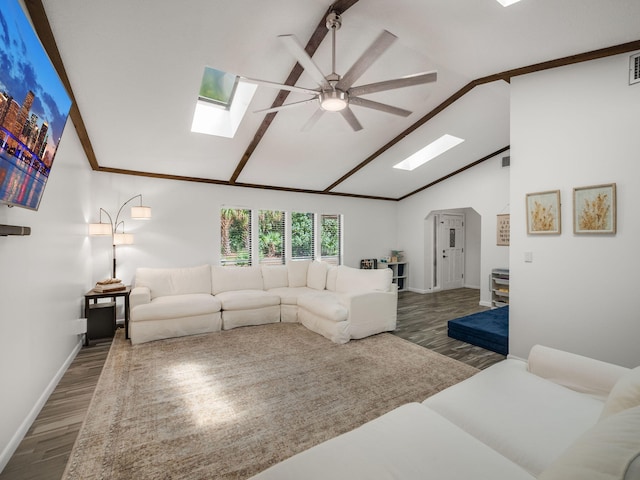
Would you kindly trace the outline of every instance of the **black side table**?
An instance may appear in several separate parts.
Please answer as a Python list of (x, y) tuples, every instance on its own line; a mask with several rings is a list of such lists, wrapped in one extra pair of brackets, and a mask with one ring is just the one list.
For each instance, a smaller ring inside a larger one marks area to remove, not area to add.
[[(112, 292), (98, 292), (94, 290), (90, 290), (84, 295), (85, 299), (85, 309), (84, 313), (87, 320), (87, 334), (85, 334), (85, 340), (84, 344), (86, 347), (89, 343), (89, 323), (91, 320), (91, 310), (96, 308), (97, 305), (102, 305), (98, 303), (98, 299), (111, 298), (113, 302), (113, 324), (114, 332), (116, 327), (115, 308), (115, 302), (118, 297), (124, 297), (125, 333), (125, 338), (129, 338), (128, 326), (129, 322), (129, 299), (131, 291), (131, 286), (126, 286), (124, 290)], [(90, 304), (91, 300), (93, 300), (93, 304)]]

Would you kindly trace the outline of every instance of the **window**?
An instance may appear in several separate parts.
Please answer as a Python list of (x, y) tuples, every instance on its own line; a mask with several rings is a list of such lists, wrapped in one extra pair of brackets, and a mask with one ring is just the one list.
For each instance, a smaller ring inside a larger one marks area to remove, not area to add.
[(337, 214), (319, 214), (293, 211), (290, 215), (283, 211), (257, 210), (238, 208), (220, 208), (220, 264), (226, 265), (250, 266), (256, 264), (282, 265), (291, 260), (314, 260), (318, 258), (334, 265), (340, 265), (342, 261), (342, 216)]
[(306, 213), (292, 212), (291, 217), (291, 242), (292, 252), (291, 254), (292, 260), (304, 260), (306, 259), (315, 260), (315, 238), (314, 217), (314, 213)]
[(259, 238), (259, 260), (260, 264), (285, 264), (285, 213), (281, 211), (260, 210), (258, 216)]
[(341, 235), (341, 215), (326, 215), (322, 214), (320, 218), (321, 246), (321, 259), (333, 265), (340, 265), (341, 263), (342, 242)]
[(222, 265), (237, 265), (242, 266), (251, 265), (251, 210), (245, 209), (222, 208), (220, 213), (221, 233), (221, 249), (220, 256)]

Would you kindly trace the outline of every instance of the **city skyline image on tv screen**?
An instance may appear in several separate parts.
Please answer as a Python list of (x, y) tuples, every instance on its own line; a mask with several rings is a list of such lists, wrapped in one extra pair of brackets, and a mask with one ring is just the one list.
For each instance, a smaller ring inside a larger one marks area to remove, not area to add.
[(31, 25), (17, 0), (0, 0), (0, 102), (0, 202), (37, 210), (44, 191), (71, 106), (71, 100)]

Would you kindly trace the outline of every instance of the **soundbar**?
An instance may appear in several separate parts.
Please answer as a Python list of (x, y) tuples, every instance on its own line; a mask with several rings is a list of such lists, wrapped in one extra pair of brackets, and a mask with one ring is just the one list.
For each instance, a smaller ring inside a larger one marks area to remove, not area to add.
[(31, 228), (22, 226), (4, 225), (0, 225), (0, 236), (6, 236), (10, 235), (25, 236), (31, 234)]

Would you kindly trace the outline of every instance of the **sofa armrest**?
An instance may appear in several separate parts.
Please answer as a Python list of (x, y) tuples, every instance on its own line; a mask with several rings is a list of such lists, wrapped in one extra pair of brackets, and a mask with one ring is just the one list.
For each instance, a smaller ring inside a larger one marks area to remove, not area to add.
[(392, 331), (396, 329), (397, 313), (397, 291), (388, 292), (373, 291), (368, 292), (340, 294), (341, 303), (348, 308), (349, 314), (348, 318), (351, 338), (356, 339), (363, 338), (367, 336), (385, 331)]
[(529, 372), (575, 391), (592, 395), (600, 399), (605, 399), (619, 378), (629, 370), (628, 368), (541, 345), (535, 345), (530, 352), (528, 360), (528, 368)]
[(151, 299), (150, 294), (150, 289), (147, 287), (134, 287), (131, 291), (129, 301), (130, 299), (130, 310), (132, 310), (137, 306), (144, 304), (150, 303)]

